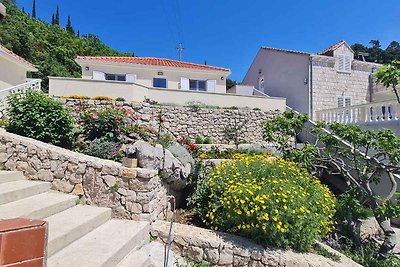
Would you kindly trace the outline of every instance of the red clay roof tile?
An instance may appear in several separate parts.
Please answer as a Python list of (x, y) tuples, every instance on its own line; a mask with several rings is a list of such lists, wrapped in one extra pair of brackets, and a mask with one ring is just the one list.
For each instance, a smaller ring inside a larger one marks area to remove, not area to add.
[(211, 66), (192, 63), (174, 60), (168, 59), (159, 58), (145, 57), (118, 57), (96, 56), (78, 56), (77, 59), (80, 60), (94, 61), (107, 62), (121, 63), (132, 64), (144, 65), (159, 66), (165, 66), (170, 67), (185, 68), (205, 70), (211, 70), (229, 72), (231, 71), (229, 69)]
[(16, 59), (32, 67), (34, 67), (32, 63), (29, 62), (23, 58), (16, 54), (10, 50), (0, 45), (0, 49), (2, 50)]

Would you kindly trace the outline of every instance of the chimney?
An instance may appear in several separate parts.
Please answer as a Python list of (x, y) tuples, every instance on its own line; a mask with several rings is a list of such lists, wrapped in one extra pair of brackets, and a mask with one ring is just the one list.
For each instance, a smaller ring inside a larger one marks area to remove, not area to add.
[(5, 18), (6, 14), (6, 8), (1, 2), (0, 4), (0, 22)]

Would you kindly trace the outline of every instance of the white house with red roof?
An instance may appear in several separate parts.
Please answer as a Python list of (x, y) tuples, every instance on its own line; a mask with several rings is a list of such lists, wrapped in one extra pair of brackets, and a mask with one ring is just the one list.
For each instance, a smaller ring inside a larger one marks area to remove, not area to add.
[(128, 82), (133, 82), (147, 87), (201, 91), (225, 93), (226, 83), (226, 77), (232, 73), (229, 69), (174, 60), (160, 58), (144, 57), (79, 57), (75, 60), (82, 68), (82, 79), (89, 79)]
[(0, 90), (23, 84), (27, 81), (27, 72), (36, 72), (38, 71), (32, 64), (16, 54), (8, 49), (0, 45)]
[(226, 79), (231, 73), (230, 69), (161, 58), (145, 57), (77, 57), (76, 62), (82, 67), (82, 78), (49, 77), (49, 95), (63, 97), (76, 95), (89, 97), (106, 96), (113, 98), (123, 98), (127, 101), (141, 101), (148, 99), (162, 103), (183, 105), (194, 102), (200, 102), (207, 105), (218, 106), (231, 106), (255, 108), (264, 106), (269, 110), (284, 110), (286, 101), (282, 98), (267, 98), (261, 95), (251, 95), (243, 96), (227, 94), (226, 87)]

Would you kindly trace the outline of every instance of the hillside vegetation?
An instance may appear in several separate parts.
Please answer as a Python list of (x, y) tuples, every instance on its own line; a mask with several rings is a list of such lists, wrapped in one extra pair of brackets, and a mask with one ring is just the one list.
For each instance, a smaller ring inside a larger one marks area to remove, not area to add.
[(65, 29), (56, 24), (51, 25), (44, 21), (36, 19), (18, 8), (12, 0), (4, 0), (3, 3), (7, 8), (7, 16), (3, 23), (0, 24), (0, 44), (13, 51), (35, 65), (40, 70), (31, 76), (42, 79), (44, 89), (48, 89), (48, 76), (80, 77), (81, 70), (74, 60), (77, 55), (108, 55), (115, 56), (132, 54), (121, 53), (104, 44), (97, 36), (90, 34), (79, 37), (72, 32)]

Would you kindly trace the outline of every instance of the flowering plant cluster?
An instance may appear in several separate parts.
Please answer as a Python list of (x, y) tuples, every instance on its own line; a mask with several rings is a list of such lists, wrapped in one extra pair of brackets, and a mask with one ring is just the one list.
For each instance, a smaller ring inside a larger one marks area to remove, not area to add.
[(120, 146), (116, 146), (118, 147), (115, 147), (113, 151), (110, 152), (109, 159), (117, 162), (121, 162), (124, 157), (125, 157), (125, 153), (121, 147)]
[(318, 179), (310, 176), (305, 170), (299, 169), (295, 163), (266, 155), (247, 156), (243, 155), (234, 155), (238, 160), (225, 162), (213, 170), (209, 178), (202, 181), (196, 189), (197, 199), (195, 206), (204, 223), (212, 229), (230, 232), (252, 238), (264, 245), (272, 245), (283, 248), (289, 247), (301, 251), (307, 251), (316, 240), (328, 234), (333, 228), (334, 222), (335, 198), (326, 186), (320, 184)]
[(182, 136), (181, 138), (177, 140), (178, 143), (183, 146), (186, 147), (187, 150), (193, 154), (198, 154), (196, 153), (200, 150), (199, 149), (188, 137)]

